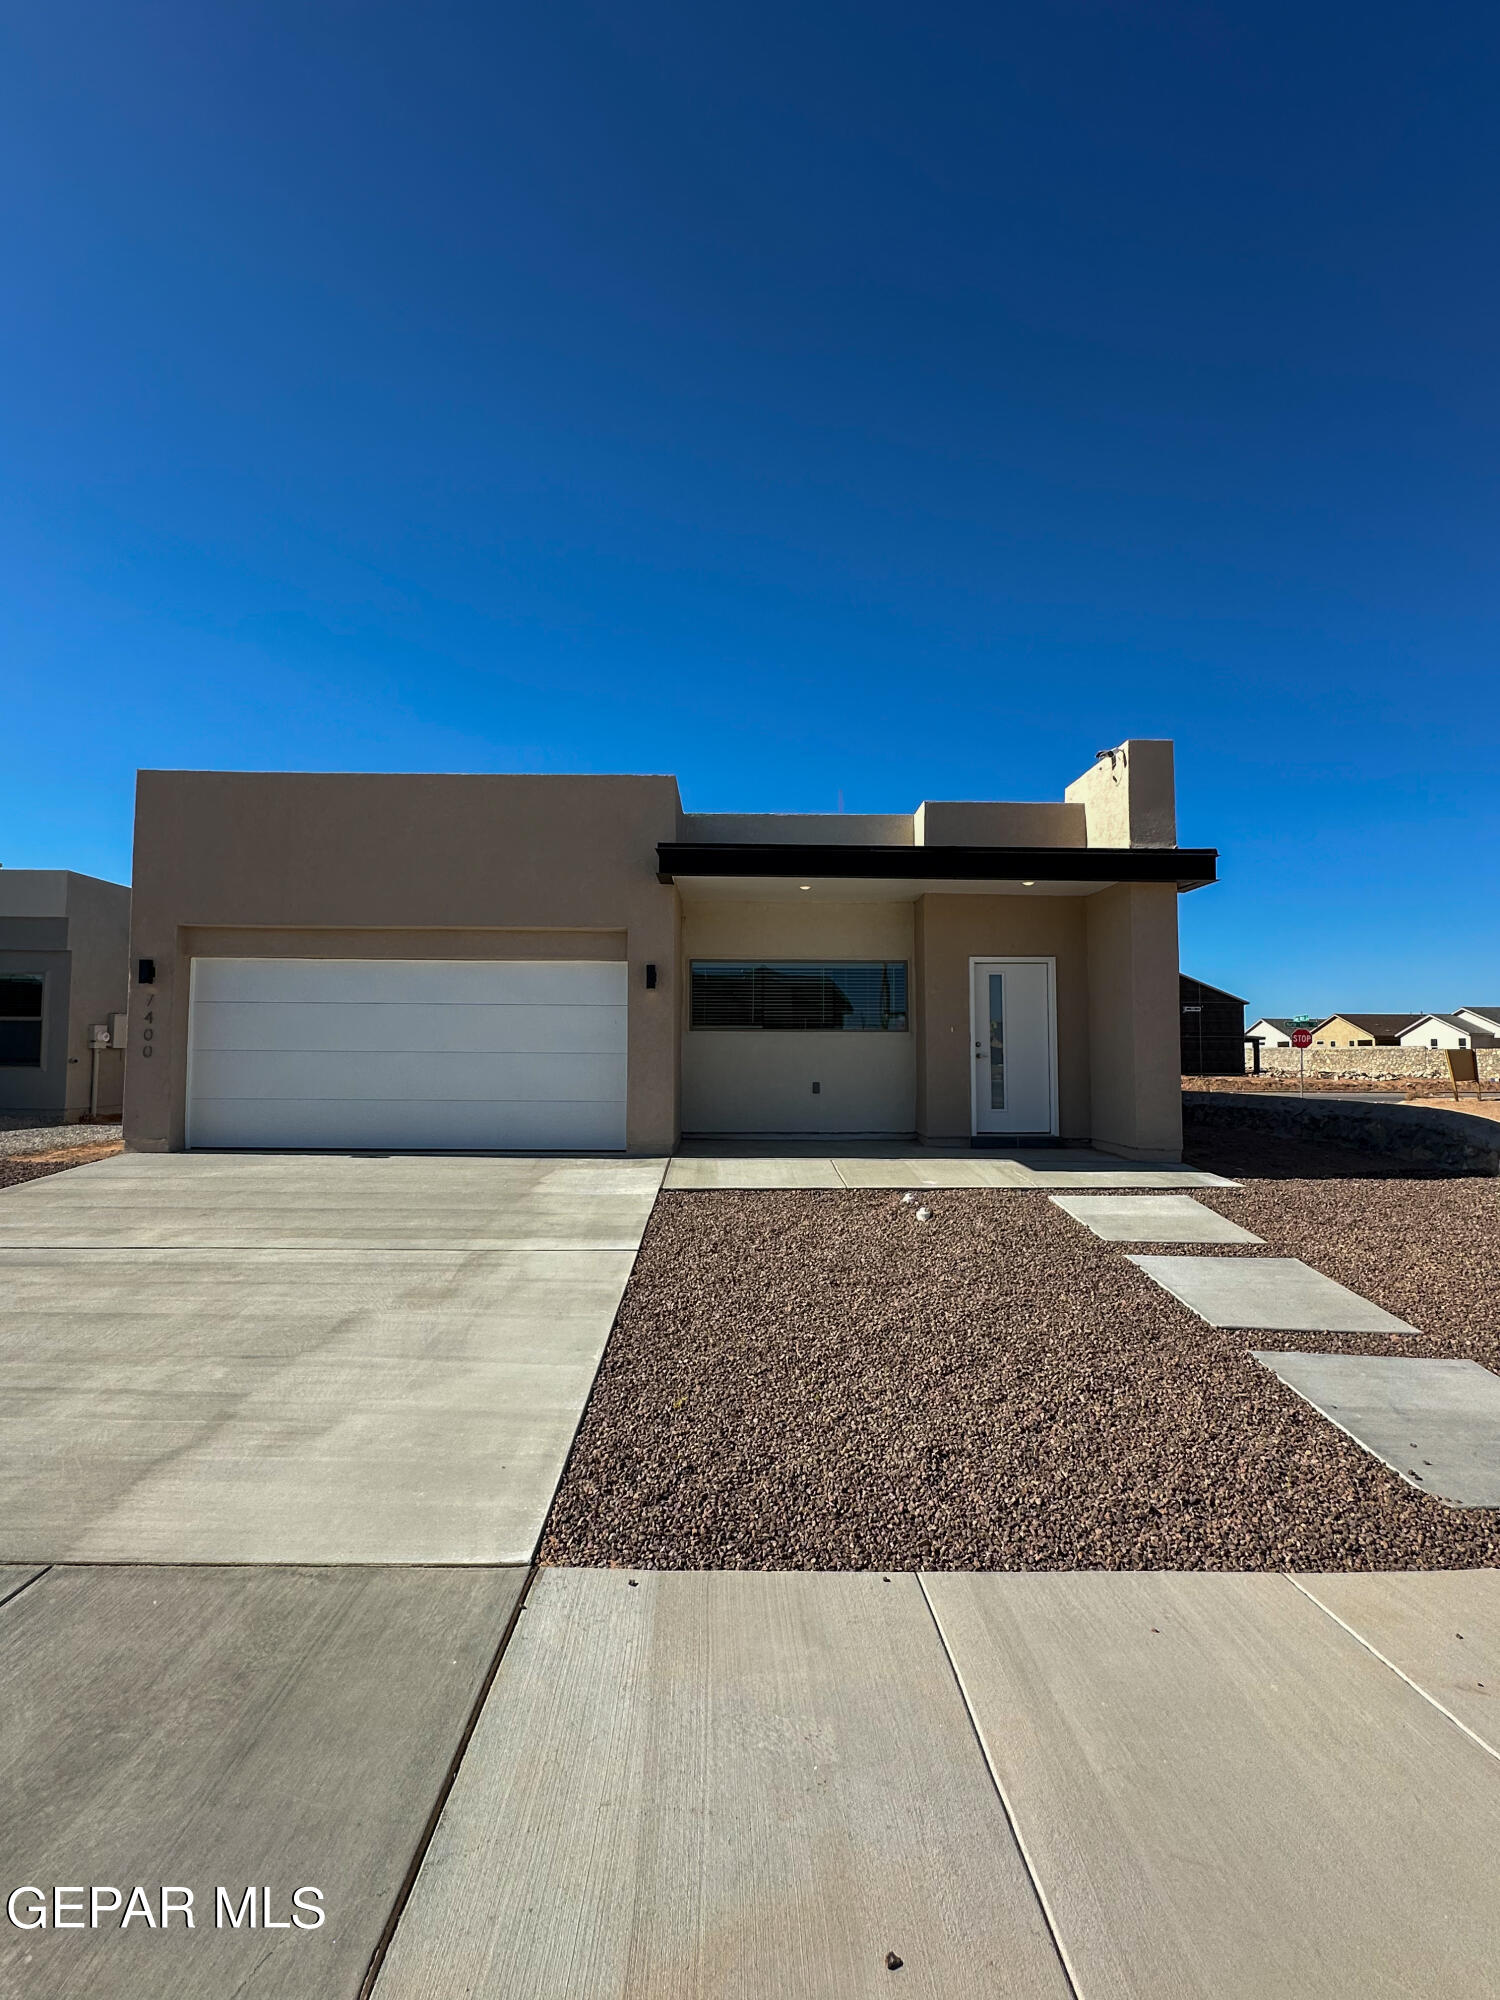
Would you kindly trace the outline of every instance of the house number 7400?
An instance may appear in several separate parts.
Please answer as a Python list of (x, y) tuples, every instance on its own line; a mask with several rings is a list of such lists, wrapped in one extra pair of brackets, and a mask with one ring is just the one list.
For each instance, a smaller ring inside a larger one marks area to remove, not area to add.
[(141, 1052), (143, 1056), (149, 1057), (153, 1054), (154, 1028), (154, 994), (147, 994), (146, 999), (146, 1009), (142, 1017), (142, 1041)]

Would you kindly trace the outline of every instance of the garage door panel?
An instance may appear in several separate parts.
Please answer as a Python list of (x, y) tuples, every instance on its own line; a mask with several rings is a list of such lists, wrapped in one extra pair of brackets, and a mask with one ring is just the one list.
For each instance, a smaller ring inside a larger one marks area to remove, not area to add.
[(258, 1002), (455, 1003), (518, 1003), (545, 1006), (624, 1005), (628, 991), (628, 969), (623, 961), (432, 960), (260, 959), (194, 959), (194, 998), (199, 1004), (224, 1001)]
[(622, 1150), (626, 1139), (628, 976), (624, 962), (199, 960), (193, 963), (187, 1142), (192, 1147), (359, 1150)]
[(628, 1022), (626, 1004), (571, 1007), (422, 1002), (201, 1002), (195, 1006), (195, 1047), (199, 1052), (276, 1050), (392, 1052), (421, 1047), (435, 1052), (541, 1054), (560, 1049), (621, 1053), (627, 1048)]
[(626, 1114), (624, 1102), (560, 1104), (553, 1102), (503, 1104), (364, 1100), (304, 1102), (195, 1099), (191, 1143), (198, 1148), (299, 1150), (568, 1151), (622, 1151), (626, 1142)]
[(244, 1097), (258, 1100), (351, 1099), (465, 1101), (475, 1099), (498, 1101), (595, 1101), (624, 1096), (620, 1061), (616, 1055), (591, 1053), (505, 1054), (410, 1052), (370, 1053), (341, 1051), (198, 1051), (194, 1058), (194, 1091), (208, 1097)]

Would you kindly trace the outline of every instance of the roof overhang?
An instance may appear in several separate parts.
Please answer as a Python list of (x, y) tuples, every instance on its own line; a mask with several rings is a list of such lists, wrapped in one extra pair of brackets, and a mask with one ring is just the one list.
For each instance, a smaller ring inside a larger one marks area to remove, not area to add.
[(1170, 883), (1183, 892), (1216, 882), (1217, 850), (1164, 848), (1043, 848), (970, 846), (659, 842), (658, 846), (659, 880), (666, 884), (699, 878), (861, 882), (927, 886), (1048, 884), (1102, 887), (1120, 883)]

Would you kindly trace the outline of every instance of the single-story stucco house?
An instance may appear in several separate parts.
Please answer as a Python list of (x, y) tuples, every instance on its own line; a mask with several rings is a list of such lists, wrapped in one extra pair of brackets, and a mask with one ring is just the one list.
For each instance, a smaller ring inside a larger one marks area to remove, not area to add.
[(392, 775), (142, 771), (137, 798), (126, 1142), (136, 1149), (670, 1150), (682, 1134), (892, 1134), (943, 1144), (1089, 1143), (1135, 1159), (1174, 1159), (1181, 1151), (1177, 895), (1215, 880), (1215, 852), (1176, 847), (1172, 744), (1140, 739), (1103, 754), (1058, 802), (928, 802), (909, 815), (687, 814), (672, 776)]
[(41, 1123), (119, 1116), (123, 1086), (123, 1032), (127, 994), (130, 891), (127, 886), (67, 869), (0, 869), (0, 1115), (34, 1118)]

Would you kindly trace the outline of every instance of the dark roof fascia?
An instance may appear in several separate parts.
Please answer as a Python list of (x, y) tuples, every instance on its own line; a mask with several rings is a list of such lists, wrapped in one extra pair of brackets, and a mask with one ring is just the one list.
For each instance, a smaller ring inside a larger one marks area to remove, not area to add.
[(1244, 997), (1234, 995), (1225, 989), (1221, 989), (1191, 975), (1180, 973), (1180, 985), (1194, 984), (1201, 992), (1213, 994), (1219, 998), (1244, 1006), (1248, 1004)]
[(1216, 882), (1217, 850), (1148, 848), (1057, 848), (921, 845), (659, 842), (659, 880), (669, 884), (679, 877), (771, 877), (907, 881), (924, 880), (1172, 883), (1184, 891)]

